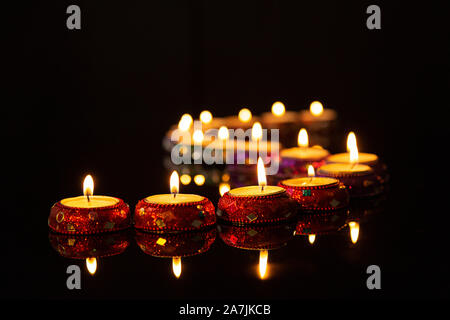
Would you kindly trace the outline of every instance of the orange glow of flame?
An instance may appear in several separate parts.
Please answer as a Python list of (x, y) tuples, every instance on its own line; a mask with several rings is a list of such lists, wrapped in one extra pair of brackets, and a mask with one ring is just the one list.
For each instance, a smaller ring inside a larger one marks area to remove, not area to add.
[(310, 244), (313, 244), (315, 242), (316, 236), (315, 234), (312, 234), (308, 235), (308, 240)]
[(84, 196), (92, 196), (93, 194), (94, 188), (94, 184), (93, 179), (91, 175), (87, 175), (84, 180), (83, 185), (83, 192)]
[(229, 184), (225, 182), (224, 183), (220, 183), (219, 188), (219, 192), (222, 197), (226, 192), (228, 192), (230, 189), (230, 184)]
[(298, 137), (298, 146), (301, 147), (307, 147), (309, 146), (309, 142), (308, 135), (306, 129), (302, 128), (299, 132)]
[(268, 250), (262, 250), (260, 251), (259, 264), (259, 274), (261, 279), (263, 279), (266, 277), (268, 264)]
[(178, 193), (179, 193), (179, 176), (177, 172), (178, 171), (173, 171), (173, 172), (170, 177), (170, 192), (175, 195)]
[(213, 117), (210, 111), (206, 110), (201, 112), (199, 117), (201, 122), (205, 124), (210, 124), (213, 118)]
[(261, 157), (258, 158), (257, 167), (258, 185), (262, 187), (262, 188), (267, 185), (266, 173), (265, 170), (264, 163)]
[(195, 144), (196, 143), (202, 143), (204, 138), (204, 135), (202, 131), (200, 130), (195, 130), (193, 133), (192, 137)]
[(312, 115), (316, 116), (320, 116), (323, 112), (323, 106), (321, 102), (317, 101), (313, 101), (310, 105), (310, 111)]
[(352, 221), (348, 223), (350, 230), (350, 235), (352, 243), (354, 244), (358, 241), (360, 228), (359, 223), (354, 221)]
[(186, 131), (189, 130), (193, 122), (193, 119), (191, 115), (189, 114), (183, 114), (181, 118), (178, 125), (178, 129), (182, 131)]
[(206, 180), (204, 175), (200, 174), (194, 176), (194, 183), (199, 186), (201, 186), (205, 183), (205, 179)]
[(278, 101), (272, 105), (272, 109), (271, 110), (273, 115), (277, 116), (275, 117), (280, 117), (284, 115), (285, 113), (285, 107), (283, 103)]
[(240, 121), (245, 123), (250, 121), (252, 118), (252, 114), (250, 110), (246, 108), (242, 108), (244, 109), (241, 109), (238, 115), (238, 117)]
[(86, 259), (86, 265), (88, 272), (92, 275), (94, 275), (97, 269), (97, 259), (95, 257), (91, 257)]
[(353, 131), (348, 134), (347, 143), (347, 149), (349, 153), (349, 155), (350, 163), (354, 163), (358, 162), (359, 155), (358, 150), (356, 138), (356, 137)]
[(224, 140), (228, 139), (229, 135), (229, 132), (227, 127), (225, 126), (221, 126), (218, 131), (218, 137), (220, 140)]
[(173, 257), (172, 260), (172, 269), (174, 274), (176, 278), (179, 278), (181, 274), (182, 268), (181, 258), (179, 257)]
[(259, 122), (255, 122), (252, 127), (252, 133), (251, 131), (252, 137), (252, 139), (257, 141), (261, 139), (263, 134), (262, 129), (262, 127), (260, 123)]
[(311, 165), (309, 165), (308, 168), (308, 177), (314, 177), (315, 175), (315, 171), (313, 166)]

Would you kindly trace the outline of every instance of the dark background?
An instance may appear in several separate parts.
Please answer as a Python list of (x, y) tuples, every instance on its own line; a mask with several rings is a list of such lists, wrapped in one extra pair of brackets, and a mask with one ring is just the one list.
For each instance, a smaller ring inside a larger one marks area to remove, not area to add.
[[(6, 208), (3, 234), (8, 242), (6, 256), (17, 261), (17, 268), (9, 272), (5, 297), (61, 297), (50, 283), (64, 283), (64, 269), (51, 261), (56, 258), (47, 241), (47, 217), (51, 205), (59, 199), (79, 194), (83, 177), (92, 172), (96, 179), (96, 193), (119, 196), (132, 205), (147, 195), (165, 192), (169, 175), (163, 170), (161, 140), (166, 131), (186, 111), (195, 117), (205, 108), (219, 116), (235, 114), (246, 105), (256, 114), (267, 111), (275, 100), (282, 100), (289, 111), (304, 109), (315, 99), (338, 111), (343, 144), (331, 151), (344, 151), (346, 133), (351, 130), (357, 133), (359, 150), (376, 153), (388, 164), (392, 177), (389, 216), (384, 219), (400, 244), (382, 259), (395, 266), (389, 276), (392, 286), (386, 297), (449, 297), (448, 280), (441, 282), (447, 266), (443, 253), (448, 243), (445, 231), (447, 217), (445, 152), (448, 147), (449, 39), (448, 11), (437, 1), (417, 5), (410, 1), (345, 2), (341, 1), (72, 1), (46, 1), (46, 4), (22, 2), (7, 12), (8, 28), (5, 65), (6, 95), (2, 108), (3, 118), (2, 135)], [(362, 293), (352, 287), (321, 280), (315, 296), (328, 297), (354, 297)], [(382, 30), (367, 30), (365, 10), (369, 4), (379, 4), (382, 15)], [(67, 30), (65, 9), (72, 3), (81, 6), (81, 30)], [(377, 234), (371, 249), (375, 257), (392, 244), (383, 234)], [(133, 297), (145, 298), (140, 287), (131, 294), (109, 292), (114, 298)], [(252, 291), (230, 290), (214, 297), (225, 298), (240, 292), (243, 298), (250, 298)], [(83, 297), (109, 297), (101, 286)], [(175, 297), (206, 297), (200, 290), (193, 295), (180, 291)], [(278, 297), (305, 297), (301, 294), (291, 296), (277, 292)], [(36, 268), (33, 276), (28, 273), (30, 262)], [(412, 278), (415, 285), (404, 286)], [(167, 292), (160, 296), (164, 299), (171, 295)], [(410, 269), (411, 260), (417, 264)]]

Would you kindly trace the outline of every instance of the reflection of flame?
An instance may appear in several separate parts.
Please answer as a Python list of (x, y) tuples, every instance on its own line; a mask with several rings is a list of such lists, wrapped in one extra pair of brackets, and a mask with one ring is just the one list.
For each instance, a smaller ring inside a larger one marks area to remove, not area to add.
[(172, 269), (174, 274), (176, 278), (179, 278), (181, 274), (182, 269), (181, 258), (179, 257), (173, 257), (172, 260)]
[(208, 124), (212, 121), (213, 117), (210, 111), (209, 111), (206, 110), (201, 112), (199, 117), (201, 122), (207, 124)]
[(283, 103), (278, 101), (272, 105), (272, 109), (271, 110), (273, 115), (280, 117), (284, 115), (285, 113), (285, 107)]
[(260, 250), (259, 265), (259, 274), (261, 279), (264, 279), (266, 275), (268, 262), (268, 251), (266, 250)]
[(179, 192), (179, 177), (177, 171), (173, 171), (170, 178), (170, 192), (175, 195), (176, 194)]
[(352, 243), (355, 244), (358, 240), (360, 227), (358, 222), (352, 221), (348, 223), (350, 230), (350, 235)]
[(310, 104), (310, 111), (312, 115), (316, 116), (320, 116), (323, 112), (323, 107), (322, 103), (318, 101), (315, 101)]
[(357, 162), (359, 157), (357, 144), (356, 137), (353, 131), (348, 134), (347, 143), (347, 149), (349, 153), (350, 162), (352, 163), (356, 163)]
[(252, 114), (250, 110), (246, 108), (242, 108), (244, 109), (241, 109), (238, 115), (239, 120), (242, 122), (249, 122), (251, 120), (252, 116)]
[(94, 275), (97, 269), (97, 261), (95, 257), (91, 257), (86, 259), (86, 265), (88, 272), (92, 275)]
[(220, 183), (219, 188), (219, 192), (222, 197), (224, 194), (230, 190), (230, 184), (226, 183)]
[(262, 128), (261, 124), (259, 122), (255, 122), (253, 125), (251, 135), (252, 133), (252, 139), (258, 141), (262, 136), (263, 135)]
[(266, 176), (264, 164), (261, 157), (258, 158), (257, 166), (258, 184), (259, 186), (263, 187), (267, 185), (267, 181)]
[(184, 114), (181, 118), (178, 125), (179, 130), (184, 131), (190, 130), (189, 129), (193, 122), (193, 120), (192, 116), (188, 114)]
[(308, 177), (314, 177), (315, 175), (314, 167), (311, 165), (309, 165), (308, 168)]
[(222, 140), (224, 140), (228, 139), (229, 135), (229, 132), (227, 127), (225, 126), (221, 126), (218, 131), (218, 138)]
[(302, 128), (299, 132), (298, 137), (298, 143), (299, 147), (307, 147), (309, 146), (308, 135), (306, 129)]
[(199, 174), (194, 176), (194, 181), (196, 185), (201, 186), (205, 183), (205, 176), (201, 174)]
[(92, 196), (93, 194), (94, 188), (94, 184), (93, 179), (91, 175), (87, 175), (84, 180), (83, 185), (83, 192), (84, 196)]
[(308, 236), (308, 240), (310, 244), (313, 244), (315, 242), (316, 236), (315, 234), (311, 234)]

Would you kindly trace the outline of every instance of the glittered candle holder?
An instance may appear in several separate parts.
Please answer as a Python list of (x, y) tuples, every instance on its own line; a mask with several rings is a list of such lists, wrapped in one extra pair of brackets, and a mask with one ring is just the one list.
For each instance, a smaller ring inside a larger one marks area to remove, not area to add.
[(117, 231), (130, 227), (130, 213), (129, 206), (121, 199), (107, 196), (93, 195), (93, 182), (91, 176), (87, 176), (84, 183), (84, 196), (75, 197), (63, 199), (52, 206), (48, 220), (48, 225), (51, 230), (58, 233), (69, 234), (92, 234)]
[(313, 211), (336, 210), (348, 206), (349, 202), (349, 194), (345, 185), (335, 178), (323, 177), (312, 177), (303, 177), (285, 180), (281, 181), (278, 185), (284, 188), (291, 197), (293, 199), (297, 201), (303, 211)]
[(320, 235), (328, 234), (336, 232), (344, 228), (346, 224), (347, 214), (347, 210), (345, 209), (334, 211), (319, 211), (314, 214), (303, 215), (298, 219), (297, 224), (295, 230), (295, 235), (297, 236), (301, 235), (314, 236), (314, 240), (310, 238), (310, 243), (315, 241), (315, 236)]

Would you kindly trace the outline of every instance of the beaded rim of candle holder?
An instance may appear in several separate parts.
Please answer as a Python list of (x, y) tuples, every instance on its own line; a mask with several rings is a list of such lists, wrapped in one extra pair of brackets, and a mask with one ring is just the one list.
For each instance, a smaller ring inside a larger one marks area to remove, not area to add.
[(158, 258), (187, 257), (204, 253), (209, 250), (211, 246), (215, 241), (217, 232), (214, 227), (211, 227), (198, 231), (177, 233), (164, 235), (137, 230), (135, 238), (137, 244), (144, 253)]
[(286, 245), (288, 241), (292, 240), (294, 238), (293, 234), (296, 224), (294, 220), (290, 222), (284, 222), (276, 224), (254, 225), (238, 226), (231, 224), (222, 224), (219, 236), (226, 245), (236, 248), (247, 250), (271, 250), (280, 248)]
[(72, 259), (101, 258), (118, 255), (124, 252), (128, 247), (130, 243), (130, 234), (129, 230), (123, 230), (114, 233), (90, 235), (70, 234), (66, 234), (56, 233), (52, 231), (49, 232), (49, 241), (53, 249), (58, 252), (61, 256)]
[[(219, 219), (231, 222), (231, 223), (239, 225), (270, 223), (275, 223), (284, 221), (288, 221), (295, 218), (298, 208), (295, 201), (291, 199), (285, 190), (275, 194), (256, 196), (237, 196), (229, 194), (232, 190), (227, 192), (219, 199), (217, 215)], [(276, 206), (277, 210), (271, 209)]]
[(346, 220), (348, 216), (348, 209), (343, 208), (333, 211), (328, 211), (316, 212), (312, 214), (306, 214), (301, 216), (296, 225), (295, 230), (295, 235), (306, 235), (315, 234), (317, 235), (332, 234), (339, 231), (346, 226)]
[[(312, 186), (293, 186), (285, 184), (282, 180), (278, 185), (283, 188), (285, 188), (290, 197), (298, 202), (303, 211), (322, 211), (324, 210), (329, 211), (338, 210), (346, 207), (349, 205), (350, 199), (348, 191), (346, 187), (342, 182), (338, 181), (326, 185)], [(292, 181), (296, 179), (288, 179)]]
[(196, 201), (180, 203), (165, 203), (161, 204), (148, 202), (145, 198), (139, 201), (135, 208), (134, 222), (135, 221), (134, 227), (140, 230), (157, 233), (175, 233), (189, 231), (195, 231), (210, 227), (216, 223), (215, 208), (211, 201), (205, 197), (201, 201)]
[(57, 233), (64, 234), (96, 234), (119, 231), (131, 227), (131, 218), (129, 206), (122, 199), (116, 198), (118, 202), (112, 205), (108, 206), (93, 208), (70, 207), (63, 204), (59, 201), (52, 206), (48, 220), (48, 225), (51, 230)]

